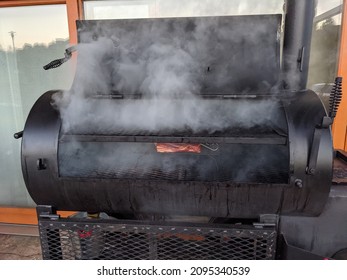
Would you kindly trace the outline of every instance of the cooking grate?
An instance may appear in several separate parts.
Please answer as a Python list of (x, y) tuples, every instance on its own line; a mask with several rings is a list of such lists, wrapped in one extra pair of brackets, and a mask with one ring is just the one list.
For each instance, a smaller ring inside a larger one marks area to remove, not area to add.
[(200, 153), (157, 153), (154, 143), (100, 142), (64, 142), (59, 144), (58, 156), (59, 170), (60, 177), (69, 178), (112, 179), (185, 181), (216, 182), (247, 182), (275, 184), (288, 182), (288, 147), (283, 145), (252, 145), (220, 144), (215, 153), (203, 147)]
[(250, 226), (222, 226), (210, 224), (180, 225), (167, 224), (163, 225), (157, 224), (129, 223), (116, 220), (82, 220), (75, 221), (67, 219), (55, 220), (39, 220), (39, 226), (42, 249), (44, 259), (64, 259), (68, 260), (75, 259), (230, 259), (234, 260), (249, 259), (274, 259), (277, 233), (274, 228), (261, 229)]

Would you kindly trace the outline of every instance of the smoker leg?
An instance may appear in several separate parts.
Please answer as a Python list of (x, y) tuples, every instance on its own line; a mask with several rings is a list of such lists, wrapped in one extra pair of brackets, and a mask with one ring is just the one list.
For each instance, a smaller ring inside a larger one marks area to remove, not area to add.
[(41, 223), (47, 222), (47, 220), (59, 218), (54, 209), (50, 206), (37, 206), (36, 210), (37, 210), (38, 221), (40, 238), (42, 253), (43, 259), (62, 260), (63, 258), (59, 229), (53, 229), (43, 227)]

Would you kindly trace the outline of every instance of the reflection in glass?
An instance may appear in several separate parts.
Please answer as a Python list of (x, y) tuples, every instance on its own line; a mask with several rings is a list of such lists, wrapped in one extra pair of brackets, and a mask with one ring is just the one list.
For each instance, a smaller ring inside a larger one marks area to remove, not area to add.
[(50, 71), (44, 71), (42, 66), (54, 59), (62, 56), (68, 44), (68, 31), (66, 11), (66, 5), (45, 5), (39, 6), (4, 8), (0, 8), (0, 132), (0, 206), (32, 206), (33, 202), (27, 192), (23, 181), (20, 163), (20, 141), (13, 138), (14, 133), (23, 130), (26, 118), (33, 104), (41, 94), (50, 89), (69, 89), (72, 79), (71, 70), (68, 64)]
[(203, 0), (186, 0), (182, 1), (174, 0), (113, 0), (109, 1), (84, 1), (85, 19), (103, 19), (146, 18), (169, 17), (185, 17), (208, 16), (239, 15), (264, 14), (282, 14), (283, 10), (284, 0)]
[(327, 103), (331, 89), (333, 83), (337, 74), (338, 61), (341, 26), (341, 15), (343, 0), (333, 0), (329, 1), (321, 0), (317, 0), (316, 15), (314, 22), (311, 45), (311, 50), (309, 72), (308, 83), (308, 87), (316, 91), (322, 98), (323, 102)]

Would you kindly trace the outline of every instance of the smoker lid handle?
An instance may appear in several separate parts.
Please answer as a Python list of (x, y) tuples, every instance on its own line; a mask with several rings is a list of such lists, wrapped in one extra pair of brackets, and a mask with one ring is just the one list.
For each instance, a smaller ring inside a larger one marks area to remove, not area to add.
[(60, 59), (57, 59), (52, 61), (46, 65), (44, 66), (43, 67), (44, 70), (47, 70), (59, 67), (60, 66), (65, 62), (66, 62), (66, 59), (64, 58)]
[(66, 49), (64, 55), (65, 57), (63, 58), (54, 60), (49, 63), (42, 68), (45, 70), (47, 70), (59, 67), (64, 63), (69, 60), (72, 56), (72, 52), (76, 51), (76, 47), (74, 46), (71, 47)]
[(335, 118), (340, 104), (342, 99), (342, 77), (336, 77), (334, 85), (330, 95), (329, 102), (329, 117), (334, 118)]
[(19, 131), (21, 132), (14, 133), (14, 135), (13, 135), (15, 139), (18, 139), (22, 137), (23, 135), (23, 131)]

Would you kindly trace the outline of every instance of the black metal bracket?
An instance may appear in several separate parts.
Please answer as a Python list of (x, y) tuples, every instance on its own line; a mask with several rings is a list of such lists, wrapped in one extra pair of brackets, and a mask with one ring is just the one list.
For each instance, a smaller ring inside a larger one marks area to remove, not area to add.
[(279, 219), (278, 215), (274, 214), (261, 214), (259, 218), (259, 222), (253, 223), (253, 226), (257, 228), (272, 227), (276, 229), (279, 221)]
[(303, 72), (304, 63), (305, 55), (305, 48), (304, 46), (299, 49), (298, 59), (297, 57), (298, 69), (301, 71), (299, 72)]
[(309, 175), (314, 175), (316, 170), (316, 167), (318, 156), (320, 144), (322, 131), (322, 128), (318, 128), (316, 127), (314, 131), (312, 143), (310, 148), (308, 164), (306, 168), (306, 173)]
[(306, 173), (310, 175), (314, 174), (316, 170), (316, 166), (319, 149), (322, 131), (322, 129), (328, 129), (333, 122), (334, 118), (335, 117), (340, 103), (342, 98), (342, 78), (338, 76), (335, 80), (335, 83), (331, 93), (329, 103), (330, 103), (329, 112), (328, 116), (323, 117), (322, 122), (315, 128), (311, 147), (309, 157), (308, 164), (306, 168)]
[(42, 219), (58, 220), (60, 217), (61, 216), (57, 214), (55, 209), (51, 206), (45, 205), (39, 205), (36, 207), (37, 215), (39, 220)]
[(316, 170), (316, 167), (318, 156), (320, 146), (322, 131), (324, 129), (329, 129), (330, 125), (333, 123), (333, 119), (330, 117), (325, 116), (322, 120), (322, 123), (315, 127), (311, 147), (310, 145), (310, 150), (309, 155), (308, 164), (306, 168), (306, 173), (309, 175), (314, 175)]

